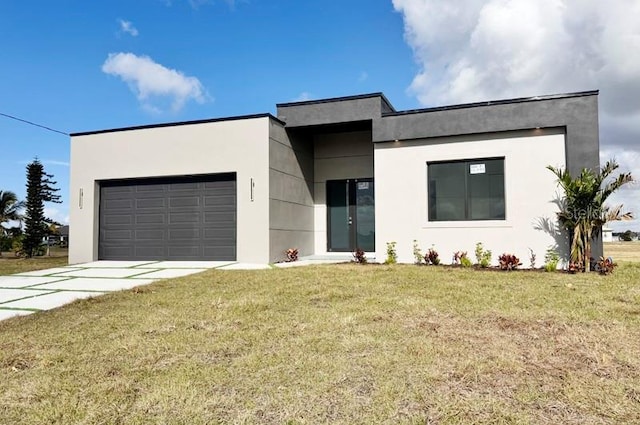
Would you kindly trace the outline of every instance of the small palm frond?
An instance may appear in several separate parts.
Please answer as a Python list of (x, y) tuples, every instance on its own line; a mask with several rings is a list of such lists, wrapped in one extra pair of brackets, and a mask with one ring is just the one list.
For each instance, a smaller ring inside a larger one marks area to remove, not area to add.
[(603, 216), (602, 218), (606, 224), (606, 222), (615, 221), (624, 221), (633, 220), (633, 213), (629, 212), (622, 212), (623, 208), (623, 203), (615, 207), (611, 208), (606, 206), (603, 210)]

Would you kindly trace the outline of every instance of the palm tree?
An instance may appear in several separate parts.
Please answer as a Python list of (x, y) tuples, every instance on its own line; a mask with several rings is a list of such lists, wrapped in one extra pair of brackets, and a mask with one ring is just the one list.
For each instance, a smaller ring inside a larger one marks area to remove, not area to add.
[(18, 200), (16, 194), (10, 191), (0, 191), (0, 227), (2, 227), (3, 235), (7, 229), (1, 226), (4, 223), (10, 221), (19, 220), (21, 217), (20, 211), (24, 206), (24, 202)]
[(563, 189), (565, 196), (561, 203), (561, 211), (557, 214), (561, 225), (569, 231), (571, 238), (571, 252), (570, 261), (572, 266), (585, 271), (590, 271), (591, 240), (600, 235), (602, 226), (608, 221), (625, 220), (634, 218), (630, 212), (622, 213), (622, 204), (612, 209), (604, 204), (608, 197), (627, 183), (634, 182), (631, 173), (620, 173), (616, 179), (608, 179), (619, 166), (615, 160), (609, 160), (597, 173), (589, 169), (583, 169), (578, 177), (574, 178), (565, 170), (548, 166), (547, 168), (557, 176), (559, 186)]
[(7, 233), (7, 229), (2, 224), (9, 221), (12, 221), (21, 219), (20, 210), (24, 207), (24, 203), (22, 201), (18, 201), (17, 197), (14, 192), (6, 191), (0, 191), (0, 236), (5, 236)]

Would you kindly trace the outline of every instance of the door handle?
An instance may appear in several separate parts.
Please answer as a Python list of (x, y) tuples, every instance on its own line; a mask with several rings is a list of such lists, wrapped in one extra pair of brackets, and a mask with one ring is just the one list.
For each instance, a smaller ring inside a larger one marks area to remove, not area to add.
[(348, 225), (352, 225), (353, 221), (351, 215), (348, 219)]

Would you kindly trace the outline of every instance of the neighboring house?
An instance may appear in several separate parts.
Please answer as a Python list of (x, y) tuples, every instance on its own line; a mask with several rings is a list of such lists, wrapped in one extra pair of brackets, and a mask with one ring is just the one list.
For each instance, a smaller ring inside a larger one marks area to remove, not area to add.
[(69, 225), (64, 225), (59, 227), (58, 231), (60, 242), (62, 246), (68, 246), (69, 242)]
[[(554, 222), (557, 208), (553, 201), (561, 194), (554, 176), (545, 166), (566, 166), (574, 175), (584, 167), (598, 168), (599, 156), (597, 91), (497, 101), (398, 112), (381, 93), (277, 105), (277, 116), (266, 114), (135, 127), (71, 134), (71, 196), (70, 223), (74, 242), (68, 254), (71, 264), (97, 260), (231, 260), (260, 263), (282, 260), (286, 249), (298, 247), (300, 256), (353, 251), (357, 246), (375, 255), (378, 262), (386, 258), (386, 242), (396, 241), (399, 261), (413, 262), (412, 242), (417, 239), (423, 250), (434, 246), (446, 260), (457, 250), (472, 252), (477, 241), (494, 252), (494, 260), (505, 251), (527, 259), (530, 247), (541, 259), (548, 247), (559, 244), (562, 252), (564, 239), (543, 223)], [(594, 245), (594, 255), (602, 251), (600, 242)]]
[(613, 229), (611, 228), (606, 227), (602, 227), (602, 241), (605, 242), (613, 242)]

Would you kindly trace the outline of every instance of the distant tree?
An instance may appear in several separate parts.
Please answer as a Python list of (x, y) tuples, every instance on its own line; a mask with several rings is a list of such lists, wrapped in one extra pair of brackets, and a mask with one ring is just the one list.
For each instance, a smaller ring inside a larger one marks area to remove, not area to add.
[(23, 243), (23, 252), (27, 257), (31, 257), (40, 253), (43, 238), (49, 234), (49, 225), (54, 222), (44, 216), (44, 202), (61, 203), (60, 196), (55, 193), (60, 190), (54, 186), (58, 183), (52, 180), (53, 175), (46, 173), (41, 162), (37, 158), (27, 166), (27, 193), (25, 219), (25, 231)]
[(623, 241), (632, 241), (635, 234), (630, 230), (626, 230), (626, 231), (620, 234), (619, 238)]
[[(20, 220), (21, 216), (20, 212), (24, 206), (23, 202), (19, 201), (15, 193), (10, 191), (0, 191), (0, 237), (4, 239), (11, 234), (11, 229), (3, 226), (5, 222)], [(0, 249), (0, 254), (1, 256), (2, 249)]]

